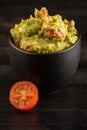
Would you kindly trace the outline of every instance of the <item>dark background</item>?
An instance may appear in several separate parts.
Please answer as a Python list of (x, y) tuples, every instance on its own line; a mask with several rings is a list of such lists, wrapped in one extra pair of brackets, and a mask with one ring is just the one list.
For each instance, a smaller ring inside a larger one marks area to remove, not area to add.
[[(87, 0), (1, 0), (0, 3), (0, 130), (87, 130)], [(40, 9), (43, 5), (44, 6), (49, 10), (49, 14), (53, 14), (57, 13), (61, 14), (64, 18), (70, 19), (74, 19), (78, 27), (81, 34), (81, 54), (80, 61), (77, 72), (76, 73), (72, 82), (69, 86), (58, 93), (44, 97), (45, 98), (40, 98), (38, 104), (35, 109), (31, 111), (26, 113), (22, 113), (18, 111), (15, 110), (9, 103), (8, 97), (9, 93), (9, 90), (11, 86), (15, 81), (14, 69), (10, 65), (8, 53), (9, 50), (8, 41), (9, 32), (10, 28), (14, 26), (14, 24), (20, 22), (21, 19), (29, 17), (30, 14), (33, 14), (34, 10), (34, 8)]]

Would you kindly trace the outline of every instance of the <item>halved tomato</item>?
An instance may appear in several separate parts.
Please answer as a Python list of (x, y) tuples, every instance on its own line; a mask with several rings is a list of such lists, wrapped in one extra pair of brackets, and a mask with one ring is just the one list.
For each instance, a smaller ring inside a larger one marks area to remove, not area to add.
[(38, 90), (36, 86), (36, 85), (29, 81), (18, 81), (20, 82), (16, 82), (11, 88), (9, 94), (9, 100), (12, 105), (16, 108), (20, 110), (25, 111), (33, 109), (36, 105), (38, 101)]

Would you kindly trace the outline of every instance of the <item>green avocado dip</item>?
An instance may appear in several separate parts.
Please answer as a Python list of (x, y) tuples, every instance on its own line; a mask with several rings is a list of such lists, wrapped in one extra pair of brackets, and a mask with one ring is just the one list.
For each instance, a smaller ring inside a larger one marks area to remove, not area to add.
[(34, 14), (34, 18), (31, 14), (30, 17), (27, 19), (22, 19), (20, 23), (15, 25), (10, 31), (14, 44), (21, 49), (25, 50), (26, 51), (38, 53), (47, 53), (58, 52), (66, 49), (72, 46), (78, 39), (78, 33), (75, 27), (75, 21), (73, 20), (69, 20), (65, 19), (63, 20), (61, 15), (60, 14), (56, 14), (52, 16), (48, 14), (48, 10), (44, 7), (43, 6), (40, 10), (36, 9), (35, 8)]

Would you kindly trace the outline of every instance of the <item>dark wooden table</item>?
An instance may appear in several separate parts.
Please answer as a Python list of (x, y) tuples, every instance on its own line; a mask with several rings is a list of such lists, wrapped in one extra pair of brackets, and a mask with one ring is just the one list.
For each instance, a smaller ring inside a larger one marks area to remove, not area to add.
[[(62, 0), (58, 2), (57, 0), (53, 0), (53, 2), (49, 0), (38, 0), (33, 2), (31, 1), (16, 1), (16, 2), (12, 0), (3, 0), (5, 1), (0, 1), (0, 130), (87, 130), (87, 4), (86, 0), (66, 0)], [(79, 65), (77, 71), (71, 84), (64, 89), (55, 94), (50, 95), (39, 99), (39, 101), (37, 105), (32, 111), (26, 112), (20, 112), (15, 109), (10, 105), (8, 97), (9, 95), (9, 90), (11, 86), (15, 81), (14, 68), (10, 65), (8, 52), (9, 50), (8, 41), (9, 31), (12, 26), (14, 26), (14, 24), (19, 22), (22, 18), (27, 18), (32, 12), (33, 14), (34, 7), (39, 8), (42, 6), (46, 6), (51, 14), (55, 13), (59, 13), (63, 16), (67, 18), (71, 18), (75, 20), (79, 27), (81, 33), (82, 39), (81, 56)]]

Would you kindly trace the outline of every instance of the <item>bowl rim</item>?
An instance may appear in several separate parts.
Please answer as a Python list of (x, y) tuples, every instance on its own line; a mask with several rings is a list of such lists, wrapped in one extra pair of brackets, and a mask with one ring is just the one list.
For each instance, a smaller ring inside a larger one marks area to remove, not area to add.
[(76, 42), (70, 47), (61, 51), (57, 52), (43, 53), (38, 53), (34, 52), (36, 53), (32, 52), (26, 51), (22, 49), (21, 49), (15, 45), (14, 45), (12, 41), (12, 37), (10, 33), (8, 39), (11, 46), (16, 50), (22, 53), (30, 55), (50, 55), (61, 54), (67, 52), (73, 48), (78, 44), (81, 39), (81, 33), (78, 33), (78, 38)]

